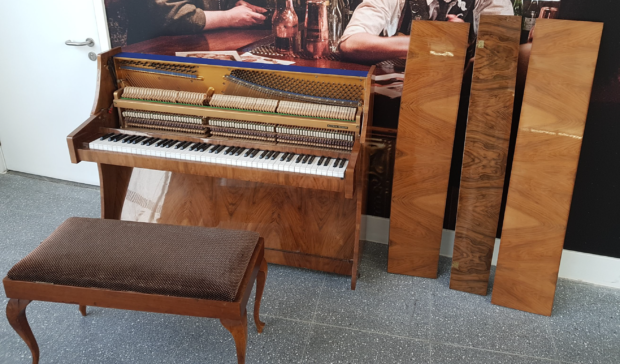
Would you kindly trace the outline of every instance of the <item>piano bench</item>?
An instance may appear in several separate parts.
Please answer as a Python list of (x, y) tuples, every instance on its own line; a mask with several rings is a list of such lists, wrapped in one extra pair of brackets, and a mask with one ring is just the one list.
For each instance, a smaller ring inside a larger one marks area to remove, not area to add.
[(254, 318), (258, 333), (262, 332), (264, 325), (259, 319), (259, 310), (267, 273), (267, 264), (264, 258), (264, 241), (257, 233), (244, 231), (81, 218), (71, 218), (66, 221), (34, 250), (9, 271), (3, 282), (8, 299), (7, 317), (11, 325), (31, 349), (34, 364), (39, 362), (39, 348), (27, 321), (25, 311), (31, 300), (77, 304), (82, 315), (86, 315), (86, 306), (92, 306), (213, 318), (219, 318), (222, 324), (233, 336), (236, 346), (238, 363), (244, 364), (247, 338), (247, 316), (246, 307), (255, 279), (257, 283)]

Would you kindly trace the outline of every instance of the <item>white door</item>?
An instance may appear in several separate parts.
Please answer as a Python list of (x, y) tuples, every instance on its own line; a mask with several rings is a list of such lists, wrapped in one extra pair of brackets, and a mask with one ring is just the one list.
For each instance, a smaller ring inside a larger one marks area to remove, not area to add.
[[(98, 184), (97, 166), (92, 163), (71, 164), (66, 141), (66, 136), (89, 117), (95, 95), (97, 62), (91, 61), (88, 56), (89, 52), (97, 53), (109, 49), (103, 9), (103, 0), (37, 0), (33, 1), (3, 1), (0, 10), (0, 47), (3, 55), (0, 59), (0, 140), (7, 169), (16, 171), (91, 184)], [(95, 46), (66, 46), (65, 41), (70, 40), (82, 42), (91, 37), (95, 41)]]

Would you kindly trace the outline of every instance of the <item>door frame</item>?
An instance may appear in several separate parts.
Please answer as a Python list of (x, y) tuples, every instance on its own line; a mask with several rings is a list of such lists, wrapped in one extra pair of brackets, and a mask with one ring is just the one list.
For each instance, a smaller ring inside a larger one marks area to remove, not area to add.
[(0, 144), (0, 174), (5, 174), (7, 171), (6, 164), (3, 155), (1, 141)]
[(107, 21), (107, 16), (106, 16), (104, 0), (92, 0), (94, 9), (97, 26), (98, 34), (98, 41), (100, 48), (100, 52), (105, 52), (111, 49), (111, 44), (108, 30)]

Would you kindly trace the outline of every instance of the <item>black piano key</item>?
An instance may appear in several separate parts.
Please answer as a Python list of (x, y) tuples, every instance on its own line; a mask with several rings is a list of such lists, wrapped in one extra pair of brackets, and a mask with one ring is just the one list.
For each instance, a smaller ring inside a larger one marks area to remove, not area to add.
[(175, 145), (175, 149), (179, 149), (188, 142), (179, 142), (179, 143)]
[(178, 149), (183, 150), (187, 149), (191, 144), (194, 144), (191, 142), (186, 142)]
[(323, 156), (321, 156), (318, 162), (318, 165), (321, 165), (325, 159), (325, 157)]
[(337, 167), (340, 161), (340, 158), (337, 158), (334, 162), (333, 167)]
[(223, 145), (219, 146), (216, 150), (215, 153), (218, 154), (223, 151), (226, 147), (225, 145)]
[(225, 155), (227, 155), (235, 148), (231, 146), (231, 147), (226, 148), (226, 150), (224, 152)]
[(117, 139), (118, 134), (114, 134), (107, 139), (109, 141), (115, 141), (116, 137)]
[(135, 136), (128, 136), (128, 137), (123, 139), (122, 142), (123, 143), (127, 143), (137, 137), (138, 136), (133, 135)]
[(111, 141), (115, 142), (119, 142), (120, 141), (124, 138), (128, 136), (127, 135), (121, 134), (117, 134), (116, 136), (111, 139)]
[(100, 138), (99, 140), (103, 140), (102, 141), (109, 138), (110, 137), (114, 135), (114, 133), (109, 133), (105, 135)]
[(296, 160), (295, 163), (297, 163), (301, 162), (305, 155), (304, 154), (300, 154)]
[(288, 157), (289, 153), (284, 153), (280, 159), (280, 161), (283, 161)]
[(147, 144), (151, 139), (154, 139), (151, 137), (147, 138), (146, 138), (141, 141), (140, 144), (143, 145)]
[(246, 157), (250, 156), (254, 150), (254, 148), (252, 148), (247, 151), (246, 152), (244, 155)]
[(213, 145), (208, 151), (208, 153), (213, 153), (218, 147), (217, 145)]
[(148, 137), (144, 136), (141, 136), (137, 138), (132, 141), (132, 144), (137, 144), (142, 141), (146, 139)]
[(328, 166), (329, 162), (331, 161), (331, 157), (327, 157), (324, 163), (324, 166)]
[(207, 150), (207, 148), (211, 145), (207, 143), (202, 143), (198, 149), (198, 151), (199, 151), (203, 152)]
[(237, 151), (235, 152), (235, 156), (237, 156), (241, 155), (241, 153), (246, 149), (242, 147), (239, 147)]
[(250, 158), (254, 158), (260, 151), (259, 149), (255, 149), (250, 156), (252, 157)]
[(261, 159), (262, 159), (267, 155), (269, 151), (268, 150), (264, 150), (266, 151), (263, 151), (259, 157)]
[(281, 153), (276, 151), (272, 154), (272, 155), (270, 159), (273, 160), (275, 160), (278, 156)]
[(150, 146), (157, 143), (160, 139), (158, 138), (154, 138), (146, 144), (149, 146)]
[(180, 142), (177, 140), (172, 140), (165, 145), (166, 148), (170, 148)]
[(268, 151), (267, 156), (266, 154), (265, 159), (270, 159), (271, 157), (275, 152), (276, 151)]
[(302, 164), (304, 164), (309, 160), (310, 156), (311, 155), (305, 155), (305, 156), (302, 161)]
[(288, 162), (289, 162), (293, 159), (295, 155), (294, 153), (290, 153), (286, 160)]
[(138, 135), (137, 135), (133, 137), (128, 139), (127, 142), (127, 144), (134, 144), (134, 142), (140, 138), (142, 137)]
[(316, 157), (315, 156), (311, 156), (309, 160), (308, 159), (308, 164), (312, 164)]
[(346, 161), (347, 161), (346, 159), (342, 159), (340, 163), (339, 168), (343, 168)]
[(158, 147), (162, 146), (163, 144), (168, 142), (168, 139), (159, 139), (159, 141), (157, 141), (155, 145)]
[(200, 143), (192, 143), (189, 147), (189, 151), (193, 151), (196, 150)]

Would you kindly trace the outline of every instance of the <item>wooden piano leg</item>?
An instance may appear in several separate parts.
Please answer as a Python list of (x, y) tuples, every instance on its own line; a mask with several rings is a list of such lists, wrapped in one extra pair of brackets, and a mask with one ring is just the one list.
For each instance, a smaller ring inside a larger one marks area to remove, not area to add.
[(366, 210), (367, 180), (368, 180), (367, 173), (369, 161), (366, 148), (364, 144), (360, 150), (360, 161), (361, 167), (357, 176), (355, 196), (357, 200), (356, 215), (356, 227), (354, 241), (354, 247), (353, 262), (351, 276), (351, 289), (354, 290), (356, 289), (357, 280), (360, 276), (359, 271), (359, 264), (361, 260), (364, 245), (361, 239), (361, 227), (362, 217)]
[(120, 219), (123, 206), (132, 172), (133, 168), (129, 167), (102, 164), (98, 164), (100, 180), (102, 219)]

